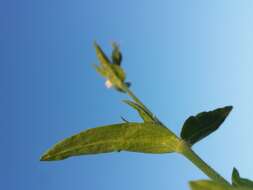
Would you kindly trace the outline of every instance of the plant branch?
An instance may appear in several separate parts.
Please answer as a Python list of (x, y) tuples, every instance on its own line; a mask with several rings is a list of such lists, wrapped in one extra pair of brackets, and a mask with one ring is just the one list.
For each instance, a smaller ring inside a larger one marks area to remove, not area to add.
[(231, 184), (224, 178), (212, 168), (205, 162), (191, 149), (187, 143), (182, 140), (181, 141), (181, 146), (177, 149), (179, 149), (178, 152), (185, 156), (188, 159), (203, 172), (211, 179), (217, 182), (223, 183), (223, 184), (231, 186)]
[[(184, 140), (181, 140), (181, 142), (179, 146), (178, 147), (178, 151), (176, 152), (180, 153), (193, 163), (196, 166), (211, 179), (218, 182), (231, 186), (231, 184), (224, 178), (212, 168), (198, 156)], [(126, 86), (124, 84), (124, 89), (127, 94), (137, 103), (140, 105), (152, 115), (156, 121), (160, 123), (162, 126), (166, 127), (159, 119), (155, 117), (153, 113), (143, 104), (139, 98), (135, 96), (133, 92)]]
[(123, 87), (126, 93), (137, 103), (141, 106), (154, 118), (156, 122), (160, 124), (161, 126), (166, 127), (151, 111), (142, 103), (140, 99), (136, 96), (135, 95), (126, 85), (123, 85)]

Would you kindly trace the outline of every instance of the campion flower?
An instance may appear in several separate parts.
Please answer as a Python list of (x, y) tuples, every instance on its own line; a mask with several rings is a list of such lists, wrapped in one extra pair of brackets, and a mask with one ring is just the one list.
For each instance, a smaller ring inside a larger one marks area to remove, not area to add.
[(109, 81), (111, 80), (106, 80), (105, 85), (107, 88), (110, 88), (114, 85)]
[(125, 81), (126, 76), (124, 71), (121, 67), (122, 55), (120, 51), (118, 46), (114, 43), (112, 44), (113, 48), (112, 54), (111, 56), (111, 60), (107, 57), (98, 44), (95, 43), (96, 53), (98, 58), (100, 62), (100, 66), (94, 65), (97, 72), (101, 74), (102, 76), (106, 78), (106, 80), (105, 84), (107, 88), (111, 88), (113, 87), (117, 90), (121, 92), (125, 92), (125, 87), (130, 87), (130, 83)]

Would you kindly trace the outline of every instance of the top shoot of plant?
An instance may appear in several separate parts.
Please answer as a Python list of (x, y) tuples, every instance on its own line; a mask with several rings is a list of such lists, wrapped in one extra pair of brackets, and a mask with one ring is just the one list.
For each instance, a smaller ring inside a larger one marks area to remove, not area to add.
[(105, 54), (99, 45), (95, 43), (96, 52), (100, 65), (94, 65), (97, 72), (106, 80), (105, 85), (109, 88), (113, 88), (121, 92), (128, 94), (131, 99), (122, 101), (136, 110), (143, 121), (141, 122), (130, 122), (125, 119), (120, 123), (103, 126), (86, 130), (63, 140), (55, 145), (41, 156), (41, 161), (55, 161), (62, 160), (74, 156), (125, 151), (156, 154), (177, 153), (184, 156), (209, 177), (209, 180), (204, 180), (192, 181), (189, 183), (192, 190), (253, 190), (253, 181), (240, 177), (239, 172), (234, 168), (232, 175), (232, 184), (224, 178), (200, 158), (192, 149), (193, 145), (197, 143), (218, 129), (225, 120), (233, 108), (232, 106), (226, 106), (210, 111), (200, 113), (194, 116), (187, 118), (182, 127), (180, 136), (178, 136), (163, 124), (137, 97), (130, 89), (131, 83), (126, 81), (126, 76), (125, 72), (121, 66), (122, 58), (122, 54), (117, 44), (113, 43), (113, 50), (110, 58)]

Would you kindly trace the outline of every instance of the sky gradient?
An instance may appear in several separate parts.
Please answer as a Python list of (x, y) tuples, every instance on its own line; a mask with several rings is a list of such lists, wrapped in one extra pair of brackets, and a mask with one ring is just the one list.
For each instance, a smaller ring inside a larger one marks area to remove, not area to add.
[(234, 165), (238, 169), (243, 177), (253, 178), (252, 124), (253, 74), (253, 2), (249, 0), (231, 0), (193, 1), (185, 0), (169, 1), (163, 0), (151, 1), (81, 0), (67, 1), (45, 0), (41, 1), (27, 0), (2, 0), (0, 4), (0, 114), (1, 137), (0, 142), (1, 153), (0, 162), (0, 185), (3, 189), (14, 190), (53, 190), (57, 189), (66, 190), (92, 189), (107, 190), (119, 189), (123, 190), (188, 189), (187, 181), (197, 179), (208, 179), (205, 175), (183, 157), (175, 154), (157, 155), (123, 152), (71, 158), (60, 162), (39, 162), (40, 155), (59, 140), (86, 129), (107, 124), (121, 122), (120, 115), (132, 121), (140, 121), (137, 114), (120, 101), (128, 96), (105, 88), (104, 81), (95, 71), (91, 64), (98, 63), (92, 43), (96, 40), (110, 54), (112, 41), (119, 43), (123, 53), (123, 67), (127, 73), (127, 79), (132, 82), (132, 89), (141, 100), (169, 127), (178, 135), (184, 121), (188, 116), (227, 105), (233, 105), (234, 109), (229, 117), (218, 131), (194, 146), (194, 150), (215, 169), (216, 169), (229, 180)]

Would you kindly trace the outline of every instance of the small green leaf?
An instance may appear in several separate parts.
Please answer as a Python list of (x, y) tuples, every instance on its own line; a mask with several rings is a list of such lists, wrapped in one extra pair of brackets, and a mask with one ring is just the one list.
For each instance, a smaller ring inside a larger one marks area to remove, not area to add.
[(94, 64), (95, 65), (93, 65), (96, 70), (101, 76), (106, 77), (107, 75), (106, 71), (101, 68), (101, 67)]
[(144, 108), (140, 105), (134, 102), (127, 100), (122, 101), (127, 104), (136, 110), (137, 110), (137, 111), (142, 119), (143, 119), (144, 122), (155, 122), (154, 118), (153, 117), (149, 112), (150, 111), (145, 110), (145, 108)]
[(238, 187), (243, 187), (252, 188), (253, 190), (253, 181), (250, 180), (245, 178), (241, 178), (237, 169), (235, 168), (234, 167), (232, 174), (232, 182), (233, 186)]
[(232, 109), (232, 106), (225, 106), (227, 107), (220, 108), (212, 111), (206, 112), (202, 112), (195, 116), (190, 116), (185, 122), (182, 129), (181, 133), (181, 137), (190, 144), (192, 145), (204, 138), (219, 128), (219, 127), (223, 122), (226, 118)]
[[(119, 80), (124, 81), (126, 77), (125, 74), (124, 70), (118, 65), (114, 64), (111, 65), (111, 66), (114, 72), (114, 74)], [(110, 76), (113, 77), (115, 76)]]
[(110, 61), (99, 45), (96, 43), (94, 43), (95, 48), (96, 52), (96, 54), (100, 62), (102, 67), (105, 68), (106, 68), (110, 65)]
[(112, 56), (111, 55), (112, 61), (112, 63), (120, 66), (121, 64), (122, 59), (122, 55), (120, 51), (119, 46), (115, 43), (112, 44), (113, 49)]
[(196, 181), (193, 181), (189, 183), (192, 190), (238, 190), (231, 187), (214, 181), (208, 180), (200, 180)]
[(41, 159), (43, 161), (48, 161), (61, 160), (73, 156), (92, 154), (104, 153), (123, 150), (128, 151), (134, 152), (151, 153), (157, 154), (174, 152), (180, 140), (172, 133), (167, 129), (153, 123), (120, 123), (122, 124), (117, 124), (90, 129), (75, 135), (64, 140), (58, 143), (51, 149), (44, 154)]

